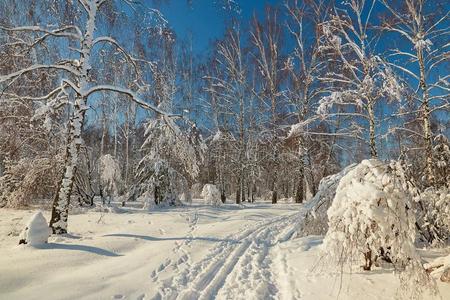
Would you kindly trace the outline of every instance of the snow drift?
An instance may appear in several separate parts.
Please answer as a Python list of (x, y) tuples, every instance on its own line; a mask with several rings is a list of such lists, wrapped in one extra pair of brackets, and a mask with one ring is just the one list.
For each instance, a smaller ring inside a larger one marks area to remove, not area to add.
[(48, 242), (48, 238), (51, 232), (50, 228), (49, 228), (46, 220), (41, 211), (39, 211), (33, 215), (24, 230), (21, 232), (20, 237), (19, 244), (27, 244), (33, 246), (41, 245)]

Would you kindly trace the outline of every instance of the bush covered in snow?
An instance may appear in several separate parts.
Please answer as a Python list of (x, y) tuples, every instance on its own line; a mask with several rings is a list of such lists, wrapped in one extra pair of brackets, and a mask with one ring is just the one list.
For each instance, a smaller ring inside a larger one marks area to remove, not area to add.
[(40, 245), (44, 244), (48, 242), (48, 238), (51, 232), (46, 220), (41, 211), (39, 211), (33, 215), (27, 225), (21, 233), (20, 236), (19, 244), (27, 244), (33, 246)]
[(103, 189), (107, 196), (118, 196), (122, 179), (121, 178), (121, 171), (120, 164), (112, 155), (108, 154), (100, 157), (100, 179)]
[(328, 229), (328, 221), (327, 212), (335, 196), (336, 190), (341, 178), (356, 166), (356, 164), (352, 164), (336, 174), (331, 175), (324, 178), (320, 181), (317, 193), (307, 204), (307, 211), (299, 233), (300, 236), (315, 235), (325, 235)]
[(422, 266), (414, 245), (416, 236), (415, 225), (415, 217), (412, 209), (412, 198), (409, 193), (401, 166), (395, 162), (386, 164), (374, 159), (363, 161), (341, 179), (337, 188), (335, 197), (327, 213), (329, 220), (329, 229), (324, 240), (323, 249), (331, 260), (341, 265), (352, 265), (358, 261), (364, 261), (364, 270), (370, 270), (373, 264), (380, 256), (394, 265), (396, 270), (407, 271), (400, 274), (403, 288), (412, 281), (415, 286), (414, 292), (430, 283), (429, 279)]
[(3, 174), (0, 178), (0, 207), (23, 207), (32, 203), (37, 199), (45, 199), (50, 198), (58, 181), (59, 171), (61, 167), (61, 157), (57, 156), (54, 158), (24, 158), (17, 161), (5, 160), (5, 170)]
[(167, 161), (149, 156), (145, 156), (138, 165), (139, 171), (136, 176), (137, 181), (139, 184), (139, 198), (144, 200), (146, 207), (150, 208), (153, 204), (160, 205), (168, 205), (173, 206), (180, 203), (178, 197), (180, 194), (187, 190), (187, 182), (184, 176), (170, 166)]
[(444, 186), (440, 188), (432, 187), (428, 188), (419, 195), (420, 207), (418, 211), (418, 218), (417, 222), (422, 235), (430, 244), (435, 246), (440, 245), (444, 245), (450, 240), (450, 190)]
[(205, 184), (202, 191), (201, 195), (204, 200), (204, 203), (208, 205), (213, 205), (217, 206), (221, 204), (221, 196), (220, 192), (217, 187), (213, 184)]
[(180, 124), (169, 118), (158, 118), (148, 123), (145, 134), (146, 137), (141, 149), (144, 155), (138, 165), (136, 177), (137, 181), (135, 185), (136, 193), (140, 196), (149, 195), (151, 194), (154, 201), (157, 205), (175, 205), (179, 203), (178, 195), (188, 191), (189, 184), (196, 179), (200, 171), (200, 164), (203, 159), (203, 153), (206, 149), (199, 131), (195, 125), (188, 123), (184, 124)]
[(434, 139), (433, 157), (434, 173), (435, 178), (434, 178), (436, 186), (445, 186), (450, 189), (450, 144), (447, 138), (443, 135), (439, 133)]

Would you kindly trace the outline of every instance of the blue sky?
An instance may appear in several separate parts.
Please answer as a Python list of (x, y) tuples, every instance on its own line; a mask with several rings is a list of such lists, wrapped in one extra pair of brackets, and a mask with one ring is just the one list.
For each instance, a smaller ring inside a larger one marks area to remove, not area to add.
[[(194, 50), (197, 52), (205, 51), (211, 41), (222, 36), (225, 28), (227, 19), (230, 18), (229, 11), (226, 11), (221, 4), (221, 0), (192, 0), (192, 6), (188, 5), (187, 0), (172, 0), (161, 5), (160, 10), (169, 22), (169, 26), (173, 28), (176, 33), (181, 38), (185, 38), (192, 32), (193, 38)], [(241, 11), (240, 17), (244, 22), (250, 19), (254, 11), (259, 14), (262, 13), (266, 4), (282, 4), (284, 0), (240, 0), (239, 4)]]

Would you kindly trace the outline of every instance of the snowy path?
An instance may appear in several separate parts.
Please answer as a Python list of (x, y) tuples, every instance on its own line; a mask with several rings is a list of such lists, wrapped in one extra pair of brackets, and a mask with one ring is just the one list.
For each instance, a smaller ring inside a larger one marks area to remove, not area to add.
[[(235, 229), (236, 233), (227, 236), (224, 240), (210, 250), (206, 256), (200, 261), (187, 267), (184, 271), (162, 282), (160, 287), (153, 299), (267, 299), (277, 299), (278, 291), (271, 269), (271, 262), (269, 254), (271, 247), (282, 241), (286, 241), (295, 233), (300, 215), (299, 211), (261, 221)], [(188, 255), (186, 261), (190, 260)]]
[[(390, 270), (378, 270), (371, 273), (357, 271), (345, 276), (340, 290), (339, 278), (330, 273), (325, 266), (318, 272), (311, 272), (318, 260), (322, 237), (318, 236), (291, 239), (297, 232), (304, 209), (303, 205), (261, 203), (242, 207), (227, 205), (217, 208), (197, 203), (190, 207), (172, 208), (149, 212), (131, 208), (121, 213), (91, 212), (70, 216), (70, 234), (62, 237), (51, 237), (49, 245), (39, 248), (17, 246), (18, 234), (34, 211), (0, 209), (0, 299), (69, 299), (91, 299), (95, 300), (124, 299), (130, 300), (169, 299), (242, 299), (249, 300), (272, 299), (288, 300), (297, 299), (317, 300), (340, 299), (361, 299), (370, 300), (393, 299), (399, 282)], [(450, 296), (450, 284), (439, 284), (442, 294)], [(430, 252), (429, 257), (447, 254), (450, 249), (442, 249), (442, 253)]]

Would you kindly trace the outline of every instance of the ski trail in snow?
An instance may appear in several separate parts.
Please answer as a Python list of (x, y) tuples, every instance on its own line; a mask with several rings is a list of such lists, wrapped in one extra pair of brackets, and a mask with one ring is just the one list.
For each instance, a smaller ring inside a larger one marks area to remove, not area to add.
[(172, 278), (162, 282), (159, 291), (153, 299), (234, 299), (272, 299), (276, 298), (278, 291), (275, 278), (271, 270), (272, 263), (268, 254), (272, 246), (291, 238), (296, 231), (301, 213), (299, 211), (287, 215), (276, 217), (269, 220), (257, 222), (251, 226), (247, 225), (245, 229), (237, 233), (229, 235), (215, 247), (213, 247), (203, 259), (197, 263), (191, 265)]

